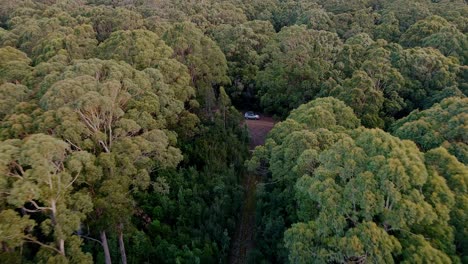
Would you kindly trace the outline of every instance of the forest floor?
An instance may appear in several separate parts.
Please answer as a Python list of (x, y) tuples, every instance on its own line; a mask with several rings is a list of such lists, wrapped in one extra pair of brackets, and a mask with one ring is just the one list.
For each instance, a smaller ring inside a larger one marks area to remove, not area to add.
[(275, 124), (275, 122), (272, 117), (268, 117), (262, 115), (260, 120), (245, 120), (245, 124), (247, 125), (251, 139), (250, 144), (251, 149), (254, 149), (256, 146), (263, 145), (265, 142), (266, 137), (269, 132), (273, 127)]
[[(238, 223), (234, 237), (234, 241), (232, 241), (229, 259), (229, 264), (243, 264), (248, 263), (249, 254), (255, 247), (254, 237), (255, 233), (256, 195), (256, 187), (260, 179), (254, 174), (246, 174), (242, 184), (245, 191), (245, 195), (239, 223)], [(247, 125), (251, 139), (250, 144), (251, 151), (257, 146), (264, 144), (267, 135), (276, 122), (270, 117), (261, 116), (261, 120), (246, 120), (245, 123)]]

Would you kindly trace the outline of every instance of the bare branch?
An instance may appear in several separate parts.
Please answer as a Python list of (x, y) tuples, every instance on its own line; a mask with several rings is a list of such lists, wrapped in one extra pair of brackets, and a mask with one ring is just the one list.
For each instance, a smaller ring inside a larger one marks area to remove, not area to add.
[(66, 189), (70, 187), (77, 179), (80, 175), (80, 172), (78, 172), (76, 176), (74, 178), (65, 188)]
[(31, 213), (43, 212), (41, 211), (43, 210), (34, 210), (28, 209), (24, 207), (20, 208), (26, 212)]
[(106, 145), (102, 140), (99, 140), (99, 142), (105, 150), (107, 152), (105, 153), (110, 153), (110, 151)]
[(78, 235), (80, 237), (93, 241), (98, 243), (102, 246), (103, 245), (101, 241), (97, 239), (90, 237), (89, 237), (85, 235), (75, 234)]
[(68, 139), (66, 139), (67, 144), (68, 143), (75, 148), (80, 151), (82, 151), (82, 149), (80, 147), (73, 143)]
[(10, 172), (9, 171), (6, 175), (10, 177), (21, 179), (25, 179), (20, 175), (16, 174)]
[(24, 175), (25, 173), (21, 165), (16, 162), (17, 161), (12, 161), (11, 165), (12, 164), (13, 165), (20, 171), (21, 175)]
[(52, 208), (48, 207), (42, 207), (37, 204), (34, 200), (29, 200), (30, 203), (33, 204), (37, 211), (38, 210), (42, 211), (45, 210), (52, 210)]
[(52, 250), (62, 255), (62, 252), (56, 248), (52, 246), (45, 244), (30, 237), (26, 236), (25, 238), (25, 242), (28, 242), (37, 244), (41, 246)]

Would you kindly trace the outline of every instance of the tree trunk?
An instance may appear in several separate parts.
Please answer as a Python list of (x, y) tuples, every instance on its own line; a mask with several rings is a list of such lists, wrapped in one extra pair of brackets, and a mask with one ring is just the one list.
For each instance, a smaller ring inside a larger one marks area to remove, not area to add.
[(119, 246), (121, 257), (122, 264), (127, 264), (127, 260), (126, 255), (124, 242), (123, 237), (123, 224), (120, 224), (119, 229)]
[[(51, 206), (51, 220), (54, 227), (58, 229), (57, 222), (56, 223), (57, 207), (56, 202), (53, 198), (50, 202)], [(61, 255), (65, 256), (65, 243), (64, 239), (59, 239), (57, 242), (57, 244), (59, 251)]]
[(104, 251), (105, 261), (106, 264), (110, 264), (112, 263), (111, 260), (109, 248), (105, 231), (101, 231), (100, 233), (101, 243), (102, 241), (102, 246)]
[(60, 239), (59, 242), (59, 249), (62, 255), (65, 256), (65, 243), (64, 239)]

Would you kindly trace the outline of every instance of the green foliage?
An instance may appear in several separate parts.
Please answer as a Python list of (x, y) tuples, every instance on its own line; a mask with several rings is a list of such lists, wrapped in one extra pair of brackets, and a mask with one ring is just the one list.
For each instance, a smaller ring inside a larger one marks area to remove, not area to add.
[(98, 6), (85, 9), (85, 12), (83, 12), (83, 16), (88, 17), (91, 21), (92, 26), (96, 34), (96, 39), (100, 42), (104, 41), (110, 36), (112, 32), (120, 30), (130, 30), (142, 28), (143, 24), (143, 20), (142, 15), (134, 11), (124, 8), (119, 7), (115, 8), (104, 6)]
[(271, 24), (266, 21), (258, 21), (257, 20), (233, 26), (229, 25), (217, 27), (213, 34), (214, 38), (226, 56), (228, 63), (228, 72), (232, 85), (229, 90), (231, 97), (240, 103), (247, 98), (252, 98), (255, 94), (255, 80), (259, 70), (261, 62), (262, 50), (267, 44), (274, 34), (274, 30)]
[(292, 112), (286, 121), (278, 123), (270, 133), (265, 146), (257, 147), (249, 164), (250, 169), (264, 174), (265, 183), (260, 189), (258, 194), (257, 211), (258, 227), (260, 231), (257, 236), (259, 248), (264, 255), (262, 258), (271, 259), (280, 262), (286, 261), (287, 255), (282, 241), (284, 231), (301, 217), (296, 211), (297, 206), (303, 206), (296, 203), (294, 197), (294, 184), (298, 178), (304, 174), (313, 172), (318, 164), (318, 154), (344, 136), (342, 132), (359, 126), (359, 121), (354, 114), (351, 108), (347, 107), (343, 102), (333, 98), (322, 98), (310, 102), (301, 106)]
[(408, 116), (397, 121), (392, 128), (394, 134), (403, 139), (409, 139), (415, 142), (424, 152), (441, 146), (447, 149), (450, 153), (458, 158), (463, 164), (468, 164), (468, 141), (466, 137), (466, 117), (468, 110), (468, 98), (453, 98), (446, 99), (430, 108), (423, 111), (414, 111)]
[(243, 172), (243, 162), (248, 153), (245, 145), (237, 138), (241, 132), (237, 125), (238, 119), (231, 116), (225, 126), (221, 120), (207, 129), (201, 129), (201, 133), (197, 135), (193, 141), (183, 143), (182, 149), (187, 155), (187, 159), (183, 161), (183, 167), (180, 171), (168, 170), (159, 175), (167, 180), (168, 194), (159, 196), (149, 193), (138, 193), (137, 197), (142, 210), (147, 215), (141, 215), (134, 220), (144, 229), (151, 246), (147, 254), (148, 258), (161, 263), (173, 263), (178, 261), (182, 263), (211, 263), (226, 262), (230, 241), (234, 230), (242, 192), (238, 180)]
[[(2, 182), (1, 189), (10, 208), (21, 209), (24, 216), (20, 216), (10, 209), (2, 212), (1, 223), (4, 242), (9, 247), (13, 248), (21, 246), (23, 242), (38, 243), (48, 258), (68, 260), (72, 263), (91, 263), (91, 255), (82, 253), (80, 248), (81, 240), (76, 238), (74, 232), (78, 230), (87, 213), (91, 211), (93, 206), (90, 196), (78, 190), (73, 190), (72, 186), (80, 176), (81, 170), (71, 171), (66, 167), (66, 162), (69, 158), (67, 154), (70, 150), (68, 144), (53, 137), (41, 134), (34, 134), (22, 141), (14, 139), (0, 142), (2, 157), (0, 167)], [(41, 242), (31, 234), (35, 226), (40, 226), (40, 234), (52, 239), (46, 243)], [(29, 219), (29, 214), (41, 213), (45, 216), (45, 220), (36, 222)], [(15, 223), (10, 227), (7, 222)], [(13, 219), (8, 219), (5, 215), (9, 215)], [(13, 229), (3, 229), (8, 227)]]
[(429, 6), (425, 3), (429, 1), (421, 0), (411, 1), (397, 0), (392, 1), (387, 1), (383, 2), (384, 7), (383, 12), (385, 14), (390, 14), (394, 15), (398, 22), (400, 32), (405, 32), (408, 28), (419, 20), (423, 19), (427, 17), (431, 14)]
[[(438, 1), (418, 0), (202, 0), (0, 0), (0, 263), (79, 263), (119, 261), (123, 263), (228, 263), (239, 213), (243, 192), (240, 182), (246, 176), (244, 165), (263, 180), (257, 185), (256, 252), (249, 252), (254, 263), (365, 262), (458, 263), (467, 261), (466, 134), (467, 57), (468, 7), (463, 0)], [(248, 136), (237, 108), (274, 114), (280, 119), (263, 146), (258, 146), (248, 163)], [(387, 129), (401, 140), (381, 131), (367, 128)]]
[(467, 193), (468, 187), (468, 168), (451, 155), (444, 148), (437, 148), (427, 152), (425, 155), (426, 164), (429, 167), (441, 176), (445, 178), (447, 184), (455, 194), (455, 204), (450, 214), (450, 221), (454, 227), (455, 245), (460, 254), (463, 261), (465, 261), (468, 257), (468, 253), (467, 249), (468, 243), (468, 232), (465, 224), (468, 220), (468, 216), (467, 212), (468, 208), (468, 197)]
[(104, 59), (112, 59), (125, 61), (139, 70), (142, 70), (146, 68), (156, 68), (161, 61), (166, 60), (172, 55), (172, 51), (158, 36), (158, 35), (150, 31), (142, 30), (135, 30), (131, 31), (119, 31), (112, 33), (110, 37), (100, 44), (99, 51), (100, 56)]
[(13, 112), (16, 105), (27, 100), (28, 99), (29, 91), (27, 87), (20, 84), (6, 83), (0, 86), (0, 119), (4, 118), (7, 115)]
[(467, 48), (468, 50), (468, 41), (466, 36), (462, 33), (452, 24), (447, 21), (443, 18), (438, 16), (431, 16), (412, 25), (402, 36), (400, 42), (404, 45), (410, 47), (420, 46), (423, 47), (432, 47), (437, 49), (446, 56), (456, 56), (462, 63), (466, 64), (468, 57)]
[(365, 126), (372, 127), (383, 127), (383, 121), (379, 117), (379, 113), (383, 107), (384, 99), (383, 92), (375, 88), (373, 79), (366, 74), (368, 73), (361, 71), (355, 71), (350, 79), (346, 79), (343, 83), (343, 87), (336, 87), (331, 93), (335, 95), (335, 97), (343, 101), (348, 105), (353, 108)]
[(333, 32), (334, 30), (335, 24), (333, 20), (332, 19), (333, 17), (327, 12), (323, 9), (319, 7), (314, 7), (316, 8), (307, 8), (305, 9), (303, 14), (298, 18), (298, 24), (304, 24), (308, 26), (308, 28), (314, 29), (317, 30), (324, 30)]
[(388, 12), (390, 13), (383, 14), (379, 20), (379, 24), (375, 27), (374, 34), (377, 39), (384, 39), (393, 42), (397, 42), (401, 34), (400, 28), (399, 25), (399, 21), (396, 17), (394, 12)]
[(397, 56), (398, 60), (396, 64), (402, 74), (405, 78), (405, 84), (406, 88), (402, 96), (406, 101), (410, 109), (430, 107), (434, 103), (434, 99), (439, 100), (447, 97), (459, 95), (463, 93), (457, 89), (457, 75), (460, 69), (458, 64), (453, 59), (443, 56), (438, 50), (430, 48), (412, 48), (400, 52)]
[[(122, 60), (128, 63), (138, 70), (143, 70), (149, 68), (154, 68), (159, 70), (163, 76), (163, 81), (169, 85), (168, 89), (163, 89), (168, 93), (175, 93), (176, 98), (182, 101), (186, 101), (191, 98), (194, 94), (193, 88), (189, 87), (190, 77), (186, 67), (174, 59), (172, 60), (173, 50), (168, 46), (153, 32), (145, 30), (135, 30), (131, 31), (119, 31), (112, 33), (108, 39), (99, 45), (99, 57), (106, 59)], [(160, 79), (159, 73), (157, 73), (152, 70), (146, 70), (155, 79)]]
[(329, 32), (312, 30), (307, 29), (303, 26), (284, 27), (269, 43), (263, 52), (265, 55), (265, 69), (259, 72), (257, 80), (261, 105), (266, 111), (278, 114), (283, 117), (287, 115), (289, 111), (297, 107), (301, 104), (307, 102), (316, 97), (328, 79), (334, 75), (333, 66), (336, 55), (341, 48), (342, 43), (338, 36)]
[(174, 57), (188, 68), (191, 79), (191, 84), (197, 88), (197, 95), (205, 108), (206, 107), (210, 112), (215, 103), (215, 94), (213, 89), (213, 85), (221, 85), (229, 82), (227, 75), (227, 63), (224, 55), (215, 42), (208, 37), (203, 35), (203, 32), (197, 28), (193, 23), (176, 23), (163, 34), (162, 38), (167, 44), (173, 48), (174, 52)]
[(6, 45), (14, 46), (27, 53), (33, 60), (35, 64), (48, 60), (58, 55), (64, 55), (69, 59), (75, 59), (90, 58), (93, 54), (94, 49), (97, 44), (95, 37), (95, 33), (91, 25), (83, 23), (83, 19), (76, 19), (69, 14), (58, 8), (53, 6), (43, 10), (37, 11), (43, 15), (37, 16), (33, 16), (30, 14), (23, 14), (19, 13), (11, 19), (9, 26), (11, 29), (8, 34), (1, 38), (0, 42)]
[(31, 78), (32, 72), (30, 65), (31, 61), (26, 54), (14, 48), (10, 47), (0, 48), (0, 83), (10, 82), (15, 83), (23, 83), (27, 84), (29, 78)]
[[(86, 150), (94, 154), (101, 169), (106, 172), (101, 180), (90, 184), (89, 191), (97, 189), (98, 193), (95, 197), (95, 212), (99, 228), (111, 229), (122, 223), (129, 224), (133, 206), (132, 197), (125, 194), (131, 190), (145, 190), (150, 183), (149, 174), (153, 168), (175, 167), (182, 158), (180, 150), (175, 148), (176, 138), (173, 132), (164, 130), (167, 120), (183, 110), (183, 103), (173, 98), (174, 94), (164, 94), (164, 90), (158, 88), (165, 85), (152, 76), (158, 72), (144, 72), (135, 70), (125, 62), (93, 60), (77, 61), (74, 65), (67, 67), (55, 83), (46, 91), (39, 102), (46, 112), (38, 125), (44, 131), (52, 129), (58, 137), (62, 138), (80, 150)], [(162, 99), (168, 99), (173, 102), (166, 102)], [(175, 103), (177, 107), (168, 104)]]
[[(454, 196), (439, 175), (428, 173), (423, 156), (413, 143), (402, 141), (380, 130), (359, 129), (349, 133), (351, 137), (346, 137), (338, 141), (319, 155), (320, 166), (311, 174), (307, 173), (298, 180), (296, 184), (298, 203), (308, 205), (298, 211), (307, 216), (300, 220), (304, 223), (293, 225), (285, 234), (285, 244), (290, 252), (289, 259), (293, 262), (298, 259), (316, 258), (318, 262), (341, 261), (358, 261), (363, 258), (372, 262), (393, 263), (401, 254), (404, 260), (410, 261), (415, 258), (411, 254), (425, 258), (434, 259), (433, 254), (448, 263), (453, 250), (438, 247), (438, 242), (451, 244), (453, 237), (437, 237), (431, 229), (451, 230), (448, 224), (448, 213), (454, 202)], [(424, 241), (420, 246), (415, 241), (422, 236), (431, 238), (432, 243)], [(305, 247), (305, 251), (293, 250), (297, 247)], [(411, 244), (415, 249), (408, 248), (405, 244)], [(303, 232), (308, 239), (304, 243)], [(309, 261), (298, 261), (303, 264)], [(431, 198), (425, 198), (429, 193)]]

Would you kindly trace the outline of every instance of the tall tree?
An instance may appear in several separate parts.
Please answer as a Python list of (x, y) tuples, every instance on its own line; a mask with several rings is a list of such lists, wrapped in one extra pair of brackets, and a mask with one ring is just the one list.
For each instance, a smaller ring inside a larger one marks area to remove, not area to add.
[(195, 86), (197, 90), (197, 94), (200, 99), (202, 104), (211, 115), (211, 109), (214, 107), (216, 98), (213, 88), (218, 85), (229, 84), (229, 79), (227, 76), (227, 64), (225, 56), (215, 42), (203, 34), (194, 24), (185, 22), (175, 24), (164, 33), (162, 37), (166, 44), (172, 47), (174, 51), (174, 57), (180, 62), (187, 66), (191, 79), (191, 84)]
[(262, 50), (275, 33), (272, 24), (266, 21), (250, 21), (243, 24), (233, 26), (227, 25), (217, 27), (212, 34), (225, 55), (228, 63), (228, 73), (231, 80), (231, 86), (227, 89), (234, 101), (240, 104), (245, 100), (255, 96), (255, 79), (260, 69)]
[(370, 127), (382, 127), (391, 124), (396, 116), (404, 109), (406, 105), (402, 96), (404, 92), (404, 78), (400, 72), (392, 64), (392, 59), (394, 46), (383, 40), (374, 41), (366, 34), (359, 34), (348, 39), (345, 44), (342, 51), (338, 55), (338, 61), (337, 65), (342, 71), (347, 78), (341, 81), (335, 86), (330, 87), (324, 94), (333, 95), (346, 102), (352, 107), (365, 126)]
[(339, 51), (342, 45), (341, 41), (336, 34), (324, 31), (309, 30), (304, 26), (284, 27), (270, 42), (264, 50), (265, 58), (265, 68), (257, 76), (258, 94), (260, 98), (262, 107), (268, 112), (278, 114), (283, 117), (287, 116), (288, 112), (301, 104), (309, 101), (317, 95), (326, 83), (328, 79), (334, 77), (334, 62)]
[(0, 83), (10, 82), (15, 83), (19, 83), (28, 84), (32, 75), (32, 68), (30, 67), (31, 61), (26, 54), (14, 48), (10, 47), (0, 48)]
[(425, 161), (427, 165), (446, 180), (447, 184), (451, 189), (455, 195), (455, 204), (450, 213), (450, 222), (454, 228), (453, 230), (455, 238), (455, 244), (457, 249), (461, 256), (463, 262), (468, 259), (468, 231), (465, 224), (468, 220), (468, 168), (457, 160), (454, 156), (450, 155), (444, 148), (437, 148), (429, 151), (425, 154)]
[(36, 8), (37, 16), (27, 13), (23, 14), (20, 12), (12, 19), (11, 28), (8, 35), (1, 39), (4, 44), (13, 46), (18, 48), (29, 55), (33, 60), (34, 64), (46, 61), (58, 55), (65, 55), (69, 60), (74, 59), (82, 59), (91, 57), (97, 44), (95, 37), (95, 32), (87, 20), (74, 18), (72, 15), (54, 6), (46, 8)]
[[(168, 84), (171, 91), (164, 91), (167, 93), (174, 93), (176, 98), (183, 102), (187, 101), (193, 97), (195, 92), (192, 86), (190, 88), (190, 77), (187, 68), (183, 64), (172, 58), (174, 51), (168, 46), (164, 42), (158, 35), (150, 31), (144, 30), (130, 30), (126, 31), (117, 31), (111, 34), (107, 40), (100, 44), (98, 50), (100, 58), (105, 59), (123, 60), (139, 70), (143, 70), (147, 68), (153, 68), (158, 69), (163, 76), (163, 81)], [(159, 78), (159, 76), (154, 76), (154, 78)]]
[(379, 116), (381, 109), (383, 108), (384, 96), (382, 91), (375, 88), (373, 80), (364, 71), (355, 71), (352, 77), (344, 81), (342, 86), (336, 87), (331, 93), (351, 107), (352, 107), (356, 114), (361, 120), (363, 125), (369, 127), (383, 127), (383, 121)]
[(397, 121), (392, 127), (393, 134), (403, 139), (408, 139), (414, 141), (422, 151), (428, 151), (434, 148), (443, 147), (465, 164), (468, 164), (468, 140), (466, 136), (466, 114), (468, 110), (468, 98), (454, 98), (448, 98), (426, 110), (420, 111), (416, 110), (412, 112), (407, 116)]
[(106, 6), (99, 6), (87, 7), (83, 13), (83, 16), (90, 18), (93, 28), (97, 35), (96, 38), (99, 42), (101, 42), (108, 38), (112, 32), (120, 30), (129, 30), (142, 28), (143, 24), (143, 19), (142, 15), (136, 12), (126, 8), (119, 7), (113, 8)]
[(419, 259), (423, 262), (433, 260), (443, 263), (451, 263), (450, 258), (459, 261), (454, 251), (452, 235), (439, 236), (436, 234), (451, 230), (449, 223), (449, 214), (454, 202), (454, 196), (441, 176), (428, 170), (424, 163), (423, 155), (412, 142), (400, 140), (380, 130), (369, 130), (361, 128), (350, 132), (350, 137), (343, 138), (321, 153), (318, 158), (320, 165), (313, 173), (307, 173), (298, 180), (296, 186), (301, 222), (293, 225), (285, 234), (285, 244), (289, 251), (289, 261), (300, 263), (321, 262), (338, 261), (393, 263), (397, 260), (408, 261)]
[(98, 165), (102, 168), (104, 175), (99, 181), (88, 183), (87, 189), (92, 193), (95, 205), (93, 226), (100, 231), (103, 245), (107, 244), (105, 233), (115, 231), (118, 235), (123, 262), (125, 259), (123, 235), (130, 222), (134, 207), (131, 191), (146, 189), (150, 183), (149, 174), (155, 167), (174, 167), (181, 159), (180, 151), (174, 147), (176, 140), (175, 134), (164, 130), (165, 126), (163, 111), (165, 107), (157, 93), (157, 87), (165, 84), (151, 78), (151, 72), (141, 72), (122, 62), (94, 60), (76, 61), (75, 65), (69, 66), (59, 78), (44, 94), (40, 102), (46, 112), (38, 122), (38, 126), (44, 131), (50, 131), (56, 136), (68, 142), (76, 149), (89, 151), (96, 156)]
[(265, 145), (256, 148), (252, 158), (248, 164), (250, 169), (262, 175), (265, 183), (259, 186), (257, 208), (258, 229), (257, 238), (259, 249), (263, 255), (258, 257), (257, 262), (266, 259), (281, 263), (287, 261), (287, 253), (282, 242), (284, 231), (297, 221), (299, 216), (296, 211), (298, 205), (294, 198), (294, 185), (297, 179), (305, 173), (312, 173), (318, 165), (318, 157), (321, 151), (327, 148), (335, 142), (345, 136), (344, 131), (358, 127), (360, 122), (354, 114), (352, 109), (339, 100), (329, 97), (314, 100), (292, 111), (288, 119), (277, 124), (270, 133)]
[(409, 111), (418, 108), (427, 108), (446, 97), (462, 95), (463, 94), (458, 88), (459, 84), (457, 79), (457, 75), (461, 69), (455, 58), (447, 58), (437, 50), (432, 48), (413, 48), (411, 49), (401, 50), (396, 53), (396, 67), (405, 78), (405, 84), (406, 88), (401, 95), (405, 100)]
[[(81, 239), (73, 233), (80, 229), (81, 223), (92, 209), (92, 203), (89, 195), (74, 188), (75, 184), (79, 182), (78, 178), (82, 177), (81, 170), (70, 170), (66, 162), (73, 162), (73, 158), (70, 154), (70, 148), (68, 144), (53, 137), (41, 134), (34, 134), (23, 140), (14, 139), (0, 142), (1, 156), (0, 170), (2, 194), (11, 208), (1, 212), (3, 216), (10, 215), (11, 219), (1, 217), (3, 221), (0, 225), (5, 228), (10, 221), (17, 221), (13, 226), (15, 233), (10, 230), (1, 229), (1, 232), (12, 233), (8, 236), (2, 236), (1, 241), (8, 247), (16, 247), (25, 242), (35, 243), (41, 246), (42, 256), (47, 261), (78, 263), (91, 263), (92, 259), (89, 254), (85, 254), (80, 250)], [(44, 215), (45, 220), (29, 220), (37, 213)], [(36, 230), (41, 239), (34, 237), (32, 230), (35, 226), (40, 227), (40, 231)], [(23, 213), (21, 216), (11, 209), (19, 209)], [(51, 237), (51, 241), (47, 241), (47, 237)]]
[(438, 16), (432, 16), (422, 20), (418, 21), (407, 30), (401, 37), (400, 41), (404, 46), (411, 47), (419, 46), (422, 47), (432, 47), (437, 49), (446, 56), (453, 56), (458, 58), (462, 64), (466, 64), (468, 57), (468, 40), (466, 35), (461, 32), (453, 25), (443, 18)]
[(398, 21), (399, 29), (400, 32), (405, 32), (408, 28), (419, 20), (423, 19), (431, 15), (431, 12), (429, 8), (429, 2), (424, 0), (407, 1), (401, 0), (396, 0), (392, 1), (386, 1), (382, 2), (383, 7), (382, 14), (393, 14)]

